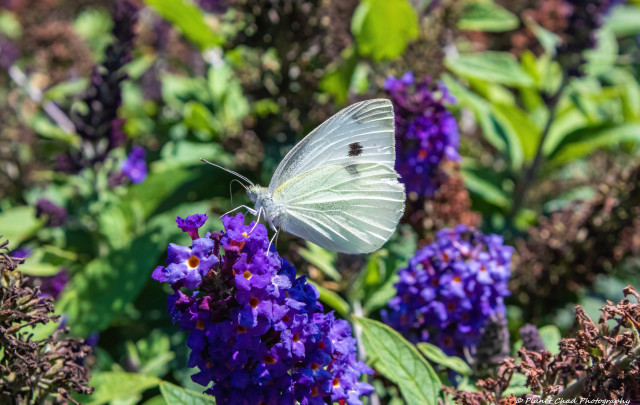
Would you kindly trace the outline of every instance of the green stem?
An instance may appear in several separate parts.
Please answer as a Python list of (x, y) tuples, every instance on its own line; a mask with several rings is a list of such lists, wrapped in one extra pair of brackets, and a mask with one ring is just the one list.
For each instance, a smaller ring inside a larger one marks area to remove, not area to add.
[(509, 218), (514, 218), (520, 210), (530, 188), (535, 179), (539, 167), (542, 163), (544, 158), (543, 147), (551, 128), (561, 96), (568, 83), (567, 79), (564, 75), (562, 81), (555, 93), (551, 97), (548, 102), (549, 114), (543, 130), (540, 139), (534, 159), (530, 166), (526, 170), (521, 181), (517, 183), (514, 193), (514, 201), (511, 210), (509, 214)]

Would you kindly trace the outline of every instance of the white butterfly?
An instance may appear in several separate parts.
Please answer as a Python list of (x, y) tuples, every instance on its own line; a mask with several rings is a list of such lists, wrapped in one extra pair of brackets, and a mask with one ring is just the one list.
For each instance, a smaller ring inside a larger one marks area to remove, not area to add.
[(342, 110), (323, 123), (296, 145), (285, 157), (276, 170), (267, 188), (255, 185), (245, 177), (222, 167), (212, 164), (236, 175), (250, 184), (247, 191), (256, 209), (243, 206), (259, 218), (262, 214), (275, 231), (283, 230), (316, 244), (328, 250), (352, 254), (367, 253), (377, 250), (392, 236), (404, 211), (405, 201), (405, 186), (398, 181), (399, 174), (394, 170), (395, 156), (394, 115), (391, 102), (385, 99), (375, 99), (356, 103)]

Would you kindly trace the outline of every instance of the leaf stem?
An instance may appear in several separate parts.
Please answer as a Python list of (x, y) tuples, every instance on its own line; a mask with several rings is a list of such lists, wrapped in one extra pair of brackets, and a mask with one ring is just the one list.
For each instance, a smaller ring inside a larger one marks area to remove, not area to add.
[(527, 194), (531, 186), (534, 181), (539, 167), (542, 163), (544, 158), (543, 147), (551, 128), (561, 96), (568, 83), (567, 77), (564, 74), (562, 80), (557, 90), (548, 100), (549, 115), (546, 122), (538, 144), (536, 154), (532, 163), (526, 170), (521, 180), (516, 186), (514, 192), (514, 199), (512, 207), (508, 216), (511, 220), (515, 217), (521, 208), (523, 203), (526, 199)]

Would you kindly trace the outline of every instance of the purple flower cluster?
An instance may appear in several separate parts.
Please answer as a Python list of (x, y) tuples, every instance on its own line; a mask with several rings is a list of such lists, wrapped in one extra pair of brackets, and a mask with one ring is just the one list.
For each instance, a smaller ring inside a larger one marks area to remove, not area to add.
[(201, 370), (191, 378), (205, 387), (214, 384), (206, 392), (214, 395), (218, 404), (323, 404), (337, 402), (341, 404), (361, 404), (359, 397), (372, 394), (373, 387), (358, 380), (362, 373), (372, 373), (371, 369), (356, 359), (356, 342), (346, 321), (335, 319), (333, 312), (325, 314), (318, 300), (319, 293), (303, 276), (296, 278), (295, 269), (274, 250), (267, 251), (269, 243), (266, 228), (254, 222), (246, 226), (242, 214), (222, 217), (225, 231), (209, 233), (204, 237), (199, 237), (198, 230), (206, 220), (206, 215), (194, 215), (177, 219), (178, 226), (194, 239), (190, 247), (169, 244), (167, 266), (156, 267), (152, 276), (156, 281), (169, 282), (175, 293), (169, 297), (168, 310), (174, 322), (189, 332), (188, 346), (192, 349), (189, 366)]
[(145, 159), (146, 155), (146, 150), (140, 146), (133, 146), (132, 150), (125, 160), (123, 162), (121, 168), (122, 172), (134, 183), (141, 183), (147, 178), (147, 167)]
[(407, 188), (407, 192), (416, 192), (421, 197), (429, 197), (436, 191), (437, 187), (435, 180), (440, 163), (445, 159), (457, 161), (459, 157), (458, 152), (459, 134), (455, 119), (445, 107), (445, 103), (455, 103), (455, 99), (451, 96), (442, 83), (435, 83), (428, 77), (420, 82), (415, 82), (412, 72), (408, 72), (399, 79), (392, 77), (387, 78), (384, 85), (394, 105), (396, 125), (396, 145), (397, 149), (396, 168)]
[(485, 235), (460, 224), (454, 229), (443, 229), (436, 234), (435, 242), (418, 251), (409, 262), (409, 267), (399, 270), (399, 280), (396, 284), (397, 295), (389, 301), (389, 311), (382, 311), (383, 320), (414, 342), (428, 341), (437, 345), (449, 354), (461, 356), (464, 348), (474, 350), (481, 336), (488, 319), (493, 313), (505, 313), (503, 298), (509, 295), (507, 284), (510, 274), (510, 260), (514, 248), (503, 244), (503, 239), (497, 235)]

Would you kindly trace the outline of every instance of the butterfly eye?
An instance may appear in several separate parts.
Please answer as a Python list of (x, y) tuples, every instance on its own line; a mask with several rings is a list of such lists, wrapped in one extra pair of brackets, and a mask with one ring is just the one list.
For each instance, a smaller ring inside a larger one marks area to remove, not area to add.
[(351, 157), (356, 157), (361, 155), (363, 150), (363, 149), (362, 145), (358, 142), (354, 142), (349, 144), (349, 149), (348, 156)]

